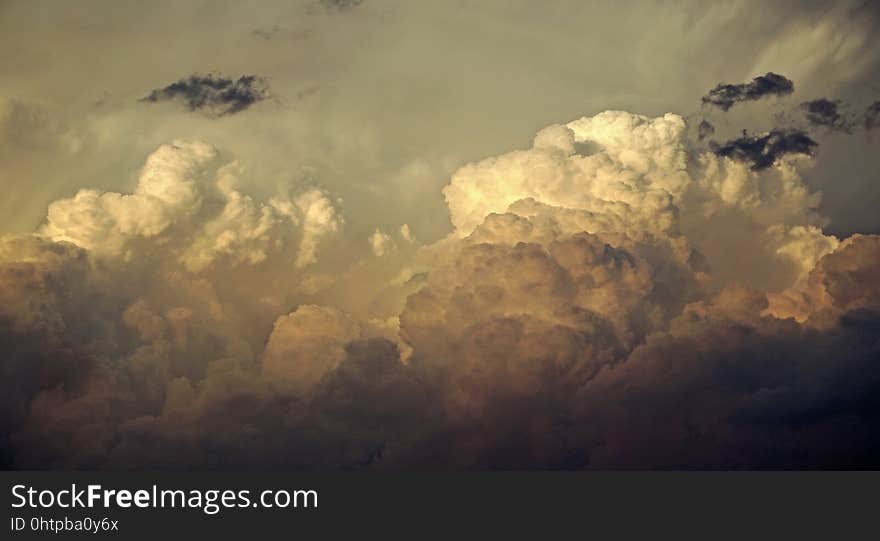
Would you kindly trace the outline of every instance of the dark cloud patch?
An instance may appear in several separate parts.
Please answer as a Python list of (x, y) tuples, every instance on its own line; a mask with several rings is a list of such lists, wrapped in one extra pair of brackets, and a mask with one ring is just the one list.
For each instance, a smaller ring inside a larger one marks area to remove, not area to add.
[(849, 120), (839, 111), (841, 102), (824, 98), (805, 102), (800, 105), (808, 122), (813, 126), (824, 127), (831, 131), (842, 131), (847, 133), (851, 132), (851, 126)]
[(866, 110), (864, 118), (864, 123), (865, 129), (869, 131), (872, 130), (880, 125), (880, 101), (874, 101)]
[(818, 144), (803, 131), (794, 129), (790, 130), (775, 129), (763, 135), (749, 135), (745, 131), (741, 137), (726, 142), (722, 144), (712, 143), (712, 149), (717, 155), (752, 163), (752, 168), (756, 170), (764, 169), (773, 165), (777, 159), (785, 155), (794, 154), (814, 155)]
[(715, 133), (715, 129), (713, 124), (708, 121), (703, 119), (698, 126), (698, 132), (699, 140), (701, 141)]
[(271, 26), (263, 27), (255, 29), (251, 32), (251, 35), (267, 40), (269, 40), (276, 36), (281, 30), (280, 26), (276, 24)]
[(584, 387), (576, 417), (585, 416), (587, 440), (593, 441), (590, 466), (596, 468), (709, 468), (718, 467), (773, 468), (852, 467), (877, 461), (880, 448), (878, 400), (872, 396), (880, 387), (876, 371), (877, 333), (842, 324), (832, 330), (816, 332), (786, 321), (756, 320), (738, 324), (719, 314), (685, 323), (691, 331), (686, 338), (672, 334), (654, 339), (615, 369), (606, 371)]
[(353, 8), (361, 4), (364, 0), (320, 0), (321, 5), (328, 9), (333, 9), (341, 11)]
[(794, 85), (792, 81), (784, 76), (769, 71), (766, 75), (755, 77), (750, 83), (734, 84), (720, 83), (701, 99), (703, 103), (727, 111), (736, 104), (741, 102), (758, 100), (766, 96), (781, 96), (791, 94), (794, 90)]
[(176, 101), (183, 103), (190, 111), (203, 113), (215, 117), (230, 115), (243, 111), (252, 105), (269, 97), (268, 83), (264, 78), (253, 75), (242, 76), (236, 79), (209, 74), (207, 75), (193, 75), (175, 82), (163, 88), (154, 90), (140, 101), (153, 103)]

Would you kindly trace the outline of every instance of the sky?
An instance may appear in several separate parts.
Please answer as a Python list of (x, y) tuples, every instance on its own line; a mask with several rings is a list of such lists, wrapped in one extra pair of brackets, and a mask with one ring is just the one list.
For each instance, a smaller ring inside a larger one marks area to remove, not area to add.
[(600, 2), (313, 0), (294, 1), (66, 2), (3, 0), (0, 4), (0, 345), (5, 391), (0, 402), (0, 462), (6, 468), (257, 468), (330, 469), (831, 468), (880, 466), (880, 212), (880, 49), (876, 42), (880, 12), (873, 2)]

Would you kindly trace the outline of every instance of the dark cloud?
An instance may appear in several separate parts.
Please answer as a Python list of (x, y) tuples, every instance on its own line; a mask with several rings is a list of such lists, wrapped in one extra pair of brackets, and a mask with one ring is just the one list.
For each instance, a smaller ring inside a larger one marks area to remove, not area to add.
[(246, 109), (252, 105), (269, 97), (268, 83), (264, 78), (249, 74), (235, 79), (211, 74), (207, 75), (194, 75), (171, 84), (163, 88), (154, 90), (140, 101), (155, 103), (166, 101), (180, 101), (191, 111), (197, 111), (216, 117), (238, 113)]
[(750, 83), (734, 84), (720, 83), (702, 98), (702, 102), (719, 108), (723, 111), (727, 111), (736, 104), (741, 102), (758, 100), (766, 96), (781, 96), (791, 94), (794, 90), (794, 85), (792, 81), (784, 76), (769, 71), (766, 75), (755, 77)]
[(270, 40), (275, 36), (282, 30), (279, 25), (276, 24), (274, 25), (255, 29), (250, 33), (254, 36), (259, 37), (266, 40)]
[(808, 122), (814, 126), (824, 127), (831, 131), (842, 131), (848, 133), (852, 130), (849, 120), (838, 111), (842, 102), (829, 100), (825, 98), (820, 99), (804, 102), (800, 106)]
[(353, 8), (361, 4), (364, 0), (320, 0), (321, 5), (328, 9), (345, 10)]
[(875, 101), (866, 109), (864, 119), (864, 125), (866, 130), (872, 130), (878, 126), (880, 126), (880, 101)]
[(801, 130), (789, 130), (775, 129), (763, 135), (749, 135), (745, 131), (741, 137), (726, 142), (722, 144), (712, 143), (712, 149), (717, 155), (751, 163), (754, 170), (764, 169), (773, 165), (777, 159), (785, 155), (794, 154), (814, 155), (817, 143)]
[(715, 129), (713, 124), (708, 121), (704, 119), (700, 123), (698, 127), (698, 136), (700, 141), (701, 141), (715, 133)]
[[(47, 322), (67, 311), (72, 300), (51, 295), (52, 290), (77, 293), (77, 286), (55, 284), (71, 267), (86, 272), (85, 254), (67, 245), (26, 241), (35, 261), (26, 271), (9, 262), (2, 267), (5, 320), (0, 318), (0, 340), (15, 359), (15, 393), (5, 393), (3, 455), (12, 467), (405, 469), (422, 468), (876, 468), (880, 463), (880, 375), (874, 368), (880, 355), (880, 237), (857, 236), (819, 262), (807, 281), (817, 301), (805, 322), (762, 316), (769, 303), (764, 293), (733, 285), (707, 300), (692, 304), (661, 329), (622, 349), (612, 330), (615, 324), (597, 314), (563, 308), (579, 286), (600, 294), (602, 286), (577, 275), (580, 264), (634, 277), (642, 263), (590, 236), (579, 235), (548, 246), (552, 254), (537, 245), (493, 246), (481, 242), (462, 252), (450, 270), (462, 263), (476, 267), (453, 279), (467, 289), (443, 294), (441, 279), (409, 301), (403, 322), (416, 347), (411, 361), (403, 363), (396, 345), (382, 338), (350, 341), (341, 362), (304, 396), (255, 376), (254, 364), (219, 354), (202, 372), (187, 374), (148, 358), (149, 345), (126, 345), (122, 332), (115, 330), (117, 349), (139, 351), (125, 362), (102, 363), (88, 359), (91, 346), (58, 338), (39, 340), (43, 323), (15, 302), (28, 300), (27, 290), (43, 292), (35, 307)], [(556, 264), (545, 293), (561, 302), (544, 313), (538, 297), (518, 313), (486, 313), (479, 304), (512, 297)], [(440, 308), (451, 317), (467, 317), (458, 328), (434, 325)], [(149, 382), (161, 385), (155, 402), (143, 389)], [(143, 330), (156, 324), (148, 317), (137, 317)], [(528, 271), (522, 278), (507, 271), (517, 266)], [(481, 277), (485, 274), (507, 277), (508, 282)]]

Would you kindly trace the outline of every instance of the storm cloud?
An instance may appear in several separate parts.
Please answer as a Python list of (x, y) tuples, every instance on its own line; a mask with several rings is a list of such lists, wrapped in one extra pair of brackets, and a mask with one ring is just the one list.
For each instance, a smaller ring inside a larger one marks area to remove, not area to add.
[[(865, 109), (880, 59), (873, 8), (848, 0), (832, 6), (745, 3), (732, 8), (696, 2), (641, 6), (637, 13), (616, 4), (424, 3), (372, 0), (339, 14), (350, 2), (237, 2), (205, 8), (192, 3), (101, 9), (108, 22), (99, 33), (81, 31), (79, 8), (13, 0), (2, 3), (0, 42), (8, 43), (0, 108), (0, 220), (0, 465), (18, 469), (259, 469), (330, 470), (708, 468), (879, 468), (880, 464), (880, 241), (876, 208), (876, 154), (857, 126), (876, 127)], [(828, 126), (807, 124), (800, 102), (833, 95), (840, 116), (854, 111), (856, 137), (827, 136)], [(764, 74), (752, 83), (723, 85), (697, 113), (693, 102), (718, 82)], [(157, 89), (155, 104), (137, 99), (195, 69), (218, 70)], [(766, 96), (786, 96), (790, 76), (798, 86), (784, 108)], [(102, 65), (101, 81), (85, 75), (85, 65)]]
[(764, 75), (756, 77), (750, 82), (739, 84), (720, 83), (702, 98), (702, 103), (714, 106), (726, 112), (738, 103), (757, 100), (770, 96), (785, 96), (794, 92), (794, 83), (786, 77), (769, 71)]
[[(763, 168), (692, 144), (686, 119), (671, 113), (656, 118), (610, 110), (540, 130), (531, 146), (467, 164), (454, 173), (444, 192), (455, 229), (447, 238), (415, 249), (407, 226), (365, 236), (364, 249), (344, 273), (331, 261), (351, 252), (335, 233), (344, 227), (344, 207), (318, 188), (262, 200), (240, 189), (245, 170), (204, 142), (176, 141), (150, 153), (131, 194), (86, 190), (51, 205), (46, 225), (35, 235), (4, 238), (0, 246), (0, 333), (16, 383), (2, 404), (4, 460), (12, 467), (361, 469), (867, 467), (877, 464), (880, 377), (872, 376), (880, 326), (880, 237), (858, 235), (842, 241), (821, 232), (816, 198), (798, 174), (798, 161), (782, 151)], [(351, 288), (377, 292), (366, 305), (332, 293)]]
[(714, 144), (713, 149), (716, 154), (751, 163), (753, 168), (758, 170), (770, 167), (781, 157), (790, 154), (813, 155), (818, 145), (806, 132), (794, 129), (790, 130), (775, 129), (765, 134), (756, 134), (752, 135), (745, 133), (740, 137), (721, 144)]
[(210, 116), (217, 117), (239, 113), (256, 103), (269, 97), (268, 83), (265, 79), (254, 75), (246, 75), (235, 79), (211, 74), (206, 75), (193, 75), (170, 84), (166, 87), (153, 90), (140, 101), (154, 103), (169, 101), (181, 102), (189, 111), (203, 113)]

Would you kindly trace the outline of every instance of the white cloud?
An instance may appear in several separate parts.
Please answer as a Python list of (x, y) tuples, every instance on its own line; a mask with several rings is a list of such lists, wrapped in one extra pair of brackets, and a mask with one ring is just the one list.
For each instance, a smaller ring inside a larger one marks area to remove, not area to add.
[(369, 238), (369, 242), (374, 255), (380, 257), (386, 254), (386, 253), (394, 247), (393, 241), (389, 235), (376, 228)]
[[(633, 238), (658, 237), (691, 243), (707, 257), (710, 265), (722, 274), (719, 284), (732, 277), (724, 274), (735, 262), (730, 258), (765, 259), (764, 266), (752, 262), (739, 266), (739, 280), (758, 286), (785, 287), (803, 276), (837, 241), (822, 234), (823, 219), (815, 212), (821, 196), (810, 191), (801, 178), (795, 164), (803, 158), (789, 157), (762, 171), (754, 171), (746, 164), (720, 157), (689, 142), (685, 119), (673, 113), (654, 119), (620, 111), (609, 111), (561, 125), (550, 126), (537, 134), (531, 149), (515, 151), (462, 166), (444, 190), (457, 236), (469, 235), (490, 213), (511, 212), (530, 216), (552, 207), (556, 225), (572, 231), (625, 234)], [(791, 234), (797, 235), (801, 247), (812, 245), (811, 249), (796, 248)], [(738, 251), (740, 244), (754, 249)]]
[(222, 257), (234, 263), (255, 264), (265, 261), (271, 254), (296, 250), (295, 266), (301, 268), (316, 261), (319, 241), (326, 235), (338, 231), (343, 220), (325, 191), (314, 187), (293, 196), (281, 194), (262, 204), (237, 189), (240, 168), (235, 162), (220, 166), (218, 151), (211, 145), (198, 141), (176, 141), (161, 146), (147, 158), (134, 191), (130, 194), (84, 189), (71, 198), (53, 202), (49, 207), (47, 222), (40, 232), (54, 240), (72, 242), (100, 256), (130, 258), (142, 239), (149, 240), (164, 251), (177, 253), (186, 268), (193, 272), (202, 271)]

